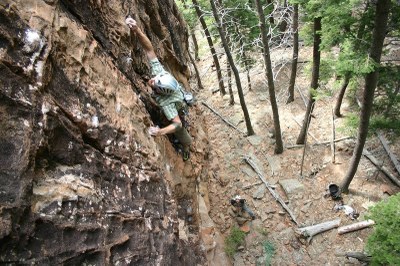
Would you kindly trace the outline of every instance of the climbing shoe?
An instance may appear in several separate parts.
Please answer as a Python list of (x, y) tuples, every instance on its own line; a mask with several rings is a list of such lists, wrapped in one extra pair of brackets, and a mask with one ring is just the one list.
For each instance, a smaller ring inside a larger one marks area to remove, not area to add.
[(182, 153), (183, 161), (185, 161), (189, 160), (190, 156), (190, 151), (183, 151)]

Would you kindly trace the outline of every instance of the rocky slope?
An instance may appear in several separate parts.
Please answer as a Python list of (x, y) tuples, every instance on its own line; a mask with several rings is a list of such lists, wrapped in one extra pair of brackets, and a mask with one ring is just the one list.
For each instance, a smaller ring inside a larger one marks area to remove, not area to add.
[[(147, 90), (146, 81), (149, 76), (149, 67), (143, 51), (124, 23), (126, 16), (133, 16), (152, 41), (160, 59), (188, 90), (190, 71), (188, 64), (186, 27), (173, 1), (113, 0), (109, 1), (5, 0), (0, 3), (0, 241), (0, 263), (76, 264), (195, 265), (204, 262), (204, 246), (196, 235), (199, 225), (196, 190), (198, 181), (208, 176), (206, 160), (208, 153), (207, 133), (198, 106), (191, 109), (191, 133), (194, 138), (191, 162), (184, 163), (167, 138), (151, 138), (146, 131), (148, 126), (160, 123), (160, 114)], [(194, 209), (193, 218), (189, 224), (186, 209)]]

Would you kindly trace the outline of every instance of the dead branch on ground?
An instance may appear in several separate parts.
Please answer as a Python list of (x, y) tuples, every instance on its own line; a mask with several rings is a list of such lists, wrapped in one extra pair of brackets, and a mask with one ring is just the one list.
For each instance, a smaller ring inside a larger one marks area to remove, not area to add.
[(384, 166), (380, 166), (382, 165), (370, 152), (365, 149), (363, 151), (363, 155), (367, 158), (374, 164), (376, 168), (383, 172), (393, 183), (400, 187), (400, 183), (399, 179), (398, 179), (390, 173), (390, 171)]
[(269, 191), (272, 195), (282, 206), (288, 213), (295, 224), (298, 225), (298, 223), (293, 213), (292, 212), (281, 197), (279, 195), (271, 186), (265, 179), (264, 177), (257, 166), (251, 159), (250, 157), (245, 156), (244, 159), (253, 169), (257, 174), (259, 177), (263, 182)]
[(355, 231), (362, 229), (363, 229), (370, 226), (375, 224), (376, 223), (372, 220), (367, 220), (359, 222), (344, 226), (339, 227), (338, 229), (338, 233), (339, 235)]
[[(321, 145), (325, 145), (330, 143), (331, 141), (330, 139), (329, 141), (325, 141), (317, 143), (309, 144), (312, 146)], [(287, 149), (295, 148), (299, 148), (305, 146), (302, 144), (298, 144), (300, 145), (296, 145), (286, 146)], [(346, 137), (344, 137), (334, 140), (335, 143), (341, 141), (346, 140), (351, 138), (353, 137), (348, 136)]]
[(391, 160), (395, 167), (395, 168), (400, 175), (400, 165), (395, 155), (395, 154), (392, 153), (388, 145), (386, 140), (382, 134), (378, 132), (377, 134), (378, 138), (381, 142), (385, 150), (389, 156)]
[(346, 257), (347, 259), (350, 258), (354, 258), (361, 262), (370, 262), (371, 260), (371, 256), (361, 252), (346, 252), (344, 253), (337, 253), (334, 255), (339, 256)]
[(242, 134), (245, 135), (245, 133), (243, 132), (235, 126), (230, 122), (224, 118), (216, 111), (206, 103), (202, 101), (201, 103), (208, 108), (215, 114), (220, 117), (223, 121), (231, 127), (233, 128)]
[(340, 218), (333, 220), (314, 225), (295, 229), (296, 236), (307, 239), (307, 243), (310, 243), (312, 237), (318, 234), (337, 227), (340, 225), (341, 219)]

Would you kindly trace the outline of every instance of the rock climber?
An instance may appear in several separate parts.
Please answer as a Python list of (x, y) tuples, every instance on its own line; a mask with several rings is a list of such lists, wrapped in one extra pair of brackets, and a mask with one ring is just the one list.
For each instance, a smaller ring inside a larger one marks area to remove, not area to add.
[(246, 200), (242, 198), (238, 195), (235, 196), (235, 197), (230, 200), (231, 206), (229, 213), (237, 222), (237, 223), (241, 226), (251, 219), (252, 220), (253, 220), (257, 217), (255, 215), (246, 204)]
[(145, 51), (150, 64), (153, 78), (148, 81), (148, 83), (152, 89), (152, 95), (166, 117), (171, 123), (165, 127), (161, 128), (157, 127), (149, 127), (149, 133), (153, 136), (160, 136), (173, 133), (182, 146), (182, 155), (184, 162), (190, 158), (190, 146), (192, 142), (192, 139), (182, 122), (184, 119), (184, 111), (187, 107), (184, 101), (182, 88), (178, 82), (170, 73), (165, 70), (163, 66), (159, 61), (156, 55), (153, 47), (149, 39), (137, 25), (137, 21), (129, 17), (125, 21), (133, 34), (135, 34)]

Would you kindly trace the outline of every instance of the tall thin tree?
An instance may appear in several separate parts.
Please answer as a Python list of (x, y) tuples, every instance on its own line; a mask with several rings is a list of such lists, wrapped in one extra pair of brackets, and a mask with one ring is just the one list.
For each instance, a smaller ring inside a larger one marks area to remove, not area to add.
[(294, 101), (294, 90), (297, 73), (298, 54), (299, 52), (299, 43), (298, 22), (298, 10), (299, 4), (295, 3), (293, 7), (294, 8), (293, 17), (293, 22), (292, 26), (293, 34), (293, 52), (292, 56), (291, 73), (289, 84), (288, 93), (288, 98), (286, 103), (290, 103)]
[(219, 17), (218, 13), (214, 0), (210, 0), (210, 5), (211, 3), (212, 10), (217, 26), (218, 30), (227, 58), (228, 59), (235, 78), (237, 88), (241, 106), (243, 111), (245, 121), (247, 129), (247, 132), (248, 136), (253, 135), (255, 134), (252, 126), (250, 118), (245, 101), (241, 84), (239, 73), (234, 61), (228, 45), (225, 32), (222, 29), (221, 21)]
[(219, 89), (221, 94), (224, 95), (226, 94), (225, 88), (223, 80), (221, 68), (220, 66), (218, 57), (215, 49), (214, 46), (211, 35), (209, 31), (206, 23), (204, 19), (204, 15), (202, 10), (200, 8), (199, 4), (197, 0), (192, 0), (195, 10), (203, 29), (206, 36), (207, 41), (213, 58), (214, 64), (216, 68), (218, 81), (219, 85)]
[(275, 153), (279, 154), (283, 152), (283, 147), (281, 133), (280, 125), (278, 108), (275, 93), (275, 89), (272, 70), (268, 40), (267, 27), (266, 29), (265, 17), (262, 6), (259, 0), (255, 0), (255, 2), (260, 22), (259, 24), (262, 38), (263, 46), (263, 55), (265, 66), (265, 75), (268, 82), (268, 86), (270, 98), (271, 106), (273, 114), (274, 125), (276, 142), (275, 149)]
[[(375, 69), (366, 75), (363, 96), (357, 140), (348, 170), (340, 186), (343, 192), (348, 192), (349, 186), (353, 179), (358, 167), (367, 137), (370, 118), (372, 110), (374, 95), (378, 80), (378, 70), (376, 66)], [(380, 63), (384, 40), (386, 35), (387, 24), (391, 5), (391, 0), (377, 0), (376, 6), (375, 19), (372, 41), (369, 56), (378, 66)]]
[(302, 127), (299, 135), (297, 139), (296, 144), (304, 144), (307, 131), (311, 119), (307, 119), (309, 118), (312, 112), (314, 107), (315, 97), (313, 90), (317, 89), (319, 85), (318, 85), (320, 66), (320, 49), (319, 49), (321, 41), (321, 19), (323, 19), (319, 16), (314, 18), (313, 23), (314, 28), (313, 29), (313, 59), (312, 74), (309, 97), (307, 108), (304, 118)]
[[(230, 97), (229, 105), (234, 105), (235, 101), (234, 100), (234, 95), (232, 87), (232, 71), (231, 69), (229, 60), (227, 60), (226, 63), (227, 81), (228, 85), (228, 89)], [(222, 29), (226, 34), (226, 38), (228, 46), (230, 46), (231, 41), (228, 33), (225, 26), (225, 22), (223, 18), (224, 16), (223, 14), (221, 20), (221, 25)], [(223, 9), (223, 7), (222, 0), (217, 0), (216, 5), (217, 9), (222, 13), (226, 13), (225, 12)]]

